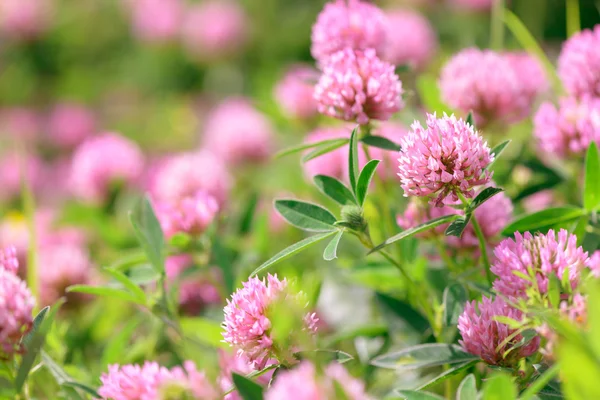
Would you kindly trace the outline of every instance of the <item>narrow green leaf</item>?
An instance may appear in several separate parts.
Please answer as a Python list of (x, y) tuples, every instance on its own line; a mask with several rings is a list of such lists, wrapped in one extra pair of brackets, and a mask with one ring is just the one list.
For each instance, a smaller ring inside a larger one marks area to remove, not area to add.
[[(62, 387), (64, 386), (66, 382), (72, 381), (72, 378), (63, 370), (61, 366), (56, 363), (45, 351), (41, 351), (41, 355), (42, 363), (54, 378), (57, 383)], [(84, 399), (77, 390), (73, 389), (71, 392), (71, 396), (70, 399), (82, 400)], [(96, 396), (99, 395), (93, 391)]]
[(486, 380), (483, 386), (483, 393), (482, 400), (517, 400), (517, 389), (511, 377), (506, 374), (497, 374)]
[(239, 229), (239, 233), (243, 235), (251, 231), (253, 219), (256, 212), (257, 207), (259, 198), (257, 193), (252, 193), (249, 198), (243, 212), (240, 220)]
[(360, 141), (368, 146), (393, 151), (401, 151), (401, 146), (398, 144), (384, 137), (380, 136), (372, 135), (363, 137)]
[(383, 293), (377, 292), (376, 295), (376, 299), (386, 319), (391, 322), (390, 325), (397, 325), (393, 319), (400, 320), (403, 326), (405, 330), (407, 325), (412, 328), (416, 333), (423, 334), (431, 330), (431, 327), (429, 322), (420, 312), (416, 310), (409, 304), (399, 299), (390, 296)]
[(340, 230), (333, 238), (327, 246), (324, 251), (323, 256), (324, 260), (329, 261), (333, 260), (333, 259), (337, 258), (337, 248), (339, 244), (341, 238), (344, 232), (343, 230)]
[(336, 220), (335, 216), (328, 210), (318, 205), (311, 203), (295, 200), (275, 200), (274, 206), (280, 215), (289, 223), (303, 230), (314, 232), (325, 232), (335, 230), (334, 224)]
[[(300, 359), (308, 358), (313, 359), (318, 358), (320, 362), (325, 363), (329, 363), (332, 361), (336, 361), (341, 364), (345, 363), (354, 359), (351, 355), (343, 351), (338, 350), (322, 349), (318, 349), (314, 350), (304, 351), (295, 352), (294, 355)], [(310, 355), (309, 357), (305, 357), (305, 355)]]
[(445, 233), (446, 236), (455, 236), (460, 238), (468, 225), (472, 215), (473, 214), (469, 213), (464, 216), (461, 216), (454, 221), (446, 228)]
[(140, 323), (140, 319), (132, 319), (106, 343), (102, 355), (102, 365), (105, 367), (110, 364), (118, 363), (121, 358), (123, 353), (127, 350), (127, 346), (135, 330)]
[(361, 207), (364, 203), (369, 186), (376, 169), (380, 162), (380, 160), (370, 160), (364, 167), (360, 173), (357, 184), (356, 191), (356, 196), (359, 204)]
[(584, 210), (571, 206), (564, 206), (562, 207), (558, 207), (546, 209), (535, 213), (525, 215), (518, 218), (506, 227), (503, 231), (503, 235), (507, 236), (512, 234), (517, 231), (522, 232), (529, 231), (534, 232), (546, 228), (550, 228), (560, 224), (565, 224), (575, 220), (585, 214)]
[(420, 386), (417, 390), (422, 390), (440, 383), (446, 380), (475, 365), (480, 361), (474, 360), (468, 362), (454, 365), (442, 372), (441, 373)]
[(232, 378), (235, 386), (239, 394), (243, 400), (263, 400), (263, 388), (259, 385), (251, 380), (241, 375), (232, 372)]
[(82, 293), (90, 294), (98, 296), (110, 297), (130, 302), (137, 304), (144, 305), (137, 297), (130, 293), (119, 288), (100, 286), (78, 285), (74, 285), (67, 288), (67, 292), (71, 292)]
[(467, 212), (472, 212), (492, 197), (504, 190), (500, 188), (487, 187), (478, 194), (469, 205)]
[(350, 140), (348, 169), (350, 185), (353, 192), (356, 194), (357, 181), (359, 173), (358, 154), (358, 126), (352, 132)]
[(425, 344), (412, 347), (402, 350), (382, 355), (375, 358), (371, 361), (371, 364), (378, 367), (399, 370), (410, 370), (447, 364), (451, 365), (464, 363), (480, 359), (477, 356), (464, 352), (460, 346), (449, 344), (445, 344), (433, 343), (431, 344)]
[(457, 389), (456, 400), (477, 400), (477, 393), (476, 380), (474, 374), (468, 374), (462, 381)]
[(302, 158), (302, 162), (305, 163), (309, 161), (331, 152), (341, 147), (342, 147), (348, 143), (348, 139), (339, 139), (335, 142), (329, 143), (322, 146), (318, 147), (306, 155)]
[(164, 273), (164, 257), (163, 252), (164, 242), (164, 238), (162, 230), (148, 197), (144, 197), (138, 205), (130, 214), (130, 220), (137, 238), (145, 252), (151, 264), (162, 274)]
[(324, 194), (332, 199), (338, 203), (342, 205), (352, 204), (356, 204), (356, 200), (353, 193), (341, 182), (335, 178), (329, 176), (323, 175), (316, 175), (313, 179), (318, 189)]
[(590, 212), (596, 209), (600, 206), (600, 157), (598, 148), (595, 142), (592, 142), (588, 148), (586, 157), (585, 168), (584, 197), (583, 195), (585, 209)]
[(402, 232), (388, 239), (371, 250), (370, 250), (368, 254), (374, 253), (391, 244), (398, 241), (415, 235), (421, 232), (431, 229), (435, 227), (456, 220), (461, 216), (454, 214), (433, 219), (426, 222), (414, 228), (409, 229)]
[(555, 274), (551, 274), (549, 278), (548, 287), (548, 298), (550, 302), (551, 307), (557, 309), (560, 303), (561, 283), (559, 278)]
[(130, 291), (137, 300), (138, 303), (142, 304), (146, 304), (147, 301), (145, 292), (125, 275), (122, 273), (120, 271), (108, 268), (104, 268), (105, 272), (107, 273), (116, 280), (121, 283), (124, 287)]
[(502, 142), (493, 148), (490, 153), (494, 156), (494, 160), (485, 168), (488, 170), (490, 170), (493, 164), (497, 161), (499, 157), (506, 147), (510, 144), (511, 140), (507, 140)]
[(22, 345), (26, 347), (29, 345), (32, 339), (36, 335), (40, 328), (40, 326), (50, 308), (49, 306), (46, 306), (34, 317), (31, 330), (22, 338)]
[(444, 400), (443, 398), (437, 395), (428, 392), (424, 392), (411, 390), (395, 390), (394, 393), (397, 393), (402, 399), (407, 400)]
[(458, 318), (463, 312), (465, 305), (468, 300), (468, 294), (465, 288), (459, 284), (454, 284), (449, 286), (445, 289), (443, 294), (444, 314), (443, 316), (446, 326), (455, 327), (458, 322)]
[(25, 353), (19, 366), (15, 380), (15, 390), (20, 393), (32, 367), (45, 342), (46, 336), (54, 320), (55, 315), (64, 302), (63, 300), (56, 303), (50, 310), (46, 310), (38, 323), (38, 327), (34, 332), (33, 330), (24, 338), (23, 342), (25, 345)]
[(332, 144), (332, 143), (339, 142), (343, 141), (347, 143), (349, 139), (338, 138), (340, 139), (330, 139), (318, 142), (310, 143), (306, 143), (288, 148), (280, 151), (274, 155), (275, 160), (276, 159), (305, 150), (312, 148), (314, 148)]
[(72, 381), (67, 381), (62, 384), (63, 387), (71, 387), (77, 389), (81, 389), (95, 398), (100, 398), (99, 394), (97, 393), (95, 389), (87, 385), (80, 382)]
[(466, 119), (466, 123), (470, 125), (476, 130), (475, 122), (474, 121), (473, 113), (474, 112), (470, 111), (469, 112)]
[(544, 67), (548, 76), (552, 79), (554, 89), (556, 93), (560, 94), (564, 92), (561, 82), (551, 61), (547, 57), (544, 51), (537, 42), (536, 40), (521, 21), (514, 13), (507, 9), (505, 9), (502, 16), (506, 25), (523, 48), (529, 53), (538, 59)]
[(335, 234), (337, 231), (332, 231), (323, 233), (306, 238), (301, 241), (294, 244), (284, 249), (268, 260), (256, 269), (250, 274), (250, 278), (262, 272), (273, 265), (286, 259), (296, 254), (301, 251), (307, 247)]

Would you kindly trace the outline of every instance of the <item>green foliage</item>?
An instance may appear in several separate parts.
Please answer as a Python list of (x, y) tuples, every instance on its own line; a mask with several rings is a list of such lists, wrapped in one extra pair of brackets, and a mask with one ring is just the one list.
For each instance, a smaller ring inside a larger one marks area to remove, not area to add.
[(585, 179), (583, 193), (583, 204), (585, 209), (589, 212), (596, 210), (600, 205), (600, 155), (596, 143), (592, 141), (587, 151), (585, 166)]
[(356, 200), (354, 194), (341, 182), (335, 178), (323, 175), (315, 175), (314, 180), (315, 184), (321, 192), (341, 205), (356, 204)]
[(459, 346), (448, 344), (443, 344), (425, 344), (412, 347), (399, 351), (386, 354), (379, 356), (372, 360), (372, 364), (378, 367), (399, 370), (408, 370), (438, 366), (446, 364), (453, 365), (478, 360), (478, 357), (463, 351)]
[(275, 208), (284, 219), (291, 224), (303, 230), (313, 232), (327, 232), (335, 229), (334, 225), (336, 218), (331, 212), (324, 208), (315, 204), (294, 200), (275, 200)]
[(150, 262), (159, 273), (164, 274), (164, 256), (163, 252), (164, 240), (162, 230), (148, 197), (145, 197), (130, 214), (130, 221), (133, 227), (136, 237), (144, 250)]
[(232, 372), (232, 378), (236, 388), (239, 394), (243, 400), (263, 400), (263, 391), (262, 387), (251, 380), (241, 375)]

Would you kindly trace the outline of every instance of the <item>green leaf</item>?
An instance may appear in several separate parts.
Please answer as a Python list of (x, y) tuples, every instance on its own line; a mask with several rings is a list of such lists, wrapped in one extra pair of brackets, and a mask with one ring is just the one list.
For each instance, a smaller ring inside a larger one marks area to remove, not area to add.
[(491, 155), (494, 155), (494, 159), (486, 168), (487, 170), (491, 169), (491, 167), (498, 159), (500, 155), (508, 145), (509, 143), (510, 145), (511, 140), (507, 140), (502, 142), (496, 146), (490, 151)]
[(249, 198), (242, 214), (240, 221), (239, 229), (239, 233), (243, 235), (248, 233), (251, 231), (253, 219), (255, 214), (259, 199), (257, 193), (252, 193)]
[(549, 278), (548, 289), (548, 298), (552, 307), (556, 309), (558, 308), (560, 303), (561, 283), (559, 278), (555, 274), (551, 274)]
[(26, 348), (28, 347), (31, 341), (35, 336), (35, 334), (39, 331), (41, 323), (43, 322), (46, 315), (50, 308), (49, 306), (46, 306), (34, 317), (31, 330), (22, 338), (22, 345)]
[(359, 204), (361, 207), (364, 203), (369, 186), (376, 169), (380, 162), (380, 160), (370, 160), (364, 167), (360, 173), (357, 184), (356, 191), (356, 196)]
[(305, 163), (311, 160), (319, 157), (323, 155), (331, 152), (343, 146), (348, 143), (348, 139), (339, 139), (335, 142), (330, 143), (319, 147), (309, 153), (302, 158), (302, 162)]
[(589, 351), (588, 347), (581, 344), (576, 340), (568, 339), (560, 340), (556, 349), (555, 354), (560, 364), (561, 371), (562, 389), (567, 399), (587, 400), (588, 399), (600, 399), (600, 386), (597, 382), (600, 371), (600, 364), (592, 351)]
[(475, 365), (480, 361), (474, 360), (468, 362), (454, 365), (442, 372), (438, 375), (427, 382), (421, 385), (417, 390), (422, 390), (440, 383), (446, 380)]
[(424, 392), (411, 390), (395, 390), (394, 393), (397, 393), (402, 399), (409, 400), (444, 400), (443, 398), (437, 395), (428, 392)]
[(102, 356), (102, 364), (104, 367), (110, 364), (118, 363), (122, 357), (122, 355), (127, 349), (128, 344), (135, 330), (140, 323), (140, 319), (132, 319), (118, 332), (105, 344)]
[[(72, 378), (63, 370), (61, 366), (56, 363), (46, 352), (42, 351), (41, 352), (42, 363), (54, 378), (57, 383), (62, 387), (64, 387), (66, 382), (71, 382)], [(83, 398), (75, 388), (71, 393), (72, 398), (83, 400)], [(97, 397), (94, 398), (99, 398), (97, 393), (92, 389), (93, 394)]]
[(455, 327), (458, 322), (458, 318), (463, 312), (465, 305), (468, 300), (468, 294), (465, 288), (459, 284), (453, 284), (445, 288), (443, 295), (444, 315), (443, 314), (445, 325)]
[(73, 285), (67, 288), (67, 292), (83, 293), (90, 294), (98, 296), (109, 297), (118, 299), (130, 302), (137, 304), (144, 305), (144, 302), (142, 302), (134, 295), (122, 289), (118, 288), (103, 286), (75, 285)]
[(40, 312), (36, 318), (38, 321), (36, 326), (34, 323), (34, 328), (24, 337), (23, 342), (25, 348), (25, 352), (20, 363), (15, 380), (15, 388), (18, 393), (20, 393), (35, 361), (45, 342), (46, 336), (54, 320), (55, 315), (64, 302), (63, 300), (56, 303), (52, 309), (48, 310), (48, 306)]
[(163, 253), (164, 239), (162, 230), (148, 197), (144, 197), (138, 205), (129, 215), (131, 223), (134, 229), (135, 234), (146, 254), (150, 262), (159, 273), (164, 274), (164, 257)]
[(349, 153), (349, 160), (348, 164), (349, 178), (350, 184), (352, 191), (356, 194), (357, 181), (359, 173), (358, 154), (358, 127), (353, 129), (350, 140)]
[(299, 351), (293, 354), (300, 359), (308, 358), (313, 360), (317, 358), (317, 363), (322, 363), (326, 364), (335, 361), (339, 362), (341, 364), (345, 363), (354, 359), (351, 355), (343, 351), (338, 350), (322, 349), (315, 349), (317, 350)]
[[(560, 369), (560, 363), (555, 363), (549, 368), (543, 372), (541, 376), (531, 383), (527, 389), (523, 392), (519, 398), (521, 400), (529, 400), (535, 398), (537, 393), (541, 393), (547, 386), (551, 391), (551, 387), (548, 387), (548, 385), (553, 378), (557, 375)], [(558, 397), (563, 398), (559, 395)]]
[(471, 218), (472, 214), (469, 213), (464, 216), (461, 216), (451, 223), (449, 225), (445, 231), (445, 236), (452, 236), (461, 237), (469, 222)]
[(218, 348), (225, 348), (229, 346), (225, 343), (223, 343), (222, 328), (219, 322), (201, 317), (185, 317), (180, 319), (180, 325), (184, 335), (189, 339), (193, 339), (203, 344)]
[(469, 205), (467, 212), (472, 212), (492, 197), (504, 190), (500, 188), (487, 187), (478, 194)]
[(188, 248), (192, 242), (192, 238), (189, 234), (182, 232), (178, 232), (169, 238), (168, 243), (170, 246), (174, 247), (179, 250), (184, 250), (188, 249)]
[(461, 216), (454, 214), (433, 219), (426, 222), (414, 228), (409, 229), (402, 232), (388, 239), (371, 250), (370, 250), (368, 254), (374, 253), (391, 244), (400, 240), (407, 238), (424, 231), (431, 229), (435, 227), (456, 220)]
[(512, 378), (506, 374), (497, 374), (486, 380), (483, 386), (483, 393), (482, 400), (517, 400), (517, 389), (514, 384)]
[(354, 339), (359, 337), (374, 338), (388, 335), (388, 327), (385, 325), (376, 325), (370, 324), (348, 330), (348, 329), (336, 333), (330, 337), (326, 339), (326, 347), (330, 347), (335, 345), (340, 342)]
[(375, 296), (376, 300), (386, 319), (391, 320), (391, 317), (398, 318), (404, 323), (411, 327), (415, 332), (421, 334), (430, 331), (431, 327), (429, 322), (421, 313), (416, 310), (409, 304), (401, 300), (394, 298), (382, 293), (377, 292)]
[(386, 138), (381, 136), (370, 135), (363, 137), (360, 141), (368, 146), (393, 151), (401, 151), (401, 146)]
[(340, 230), (333, 238), (327, 246), (324, 251), (323, 256), (324, 260), (329, 261), (333, 260), (333, 259), (337, 258), (337, 248), (339, 244), (341, 238), (344, 232), (343, 230)]
[(336, 220), (335, 216), (328, 210), (316, 204), (294, 200), (276, 200), (274, 204), (275, 208), (284, 219), (291, 224), (303, 230), (315, 232), (327, 232), (335, 229), (334, 224)]
[(600, 206), (600, 157), (597, 145), (593, 140), (588, 148), (586, 157), (585, 168), (584, 197), (583, 195), (584, 202), (584, 206), (587, 211), (592, 211), (596, 209)]
[(409, 370), (437, 366), (448, 364), (452, 365), (464, 363), (480, 359), (476, 356), (465, 352), (459, 346), (450, 344), (443, 344), (435, 343), (433, 344), (425, 344), (412, 347), (403, 350), (390, 353), (379, 356), (373, 359), (371, 364), (378, 367), (399, 370)]
[(316, 175), (313, 179), (318, 189), (324, 194), (332, 199), (338, 203), (342, 205), (352, 204), (356, 204), (356, 200), (353, 193), (341, 182), (335, 178), (329, 176), (323, 175)]
[(232, 378), (235, 386), (239, 394), (243, 400), (263, 400), (263, 388), (259, 385), (251, 380), (241, 375), (232, 372)]
[(284, 249), (268, 260), (256, 269), (250, 274), (250, 278), (265, 270), (273, 265), (286, 259), (305, 249), (305, 248), (329, 237), (336, 233), (338, 231), (332, 231), (323, 233), (306, 238), (301, 241), (294, 244)]
[(348, 139), (339, 138), (337, 139), (330, 139), (318, 142), (310, 143), (306, 143), (288, 148), (281, 151), (275, 154), (274, 158), (276, 159), (305, 150), (309, 149), (328, 145), (332, 144), (336, 142), (342, 142), (347, 143)]
[(109, 274), (112, 277), (123, 285), (136, 299), (139, 304), (146, 304), (147, 301), (145, 292), (125, 275), (119, 271), (114, 269), (104, 268), (105, 272)]
[(590, 285), (587, 292), (588, 293), (587, 304), (587, 318), (589, 333), (590, 344), (593, 350), (600, 356), (600, 282), (594, 280)]
[(462, 381), (457, 389), (456, 400), (477, 400), (477, 393), (476, 380), (474, 374), (468, 374)]
[(507, 236), (512, 234), (517, 231), (522, 232), (529, 231), (533, 232), (547, 228), (551, 228), (557, 225), (571, 222), (577, 219), (585, 213), (582, 209), (571, 206), (564, 206), (562, 207), (558, 207), (546, 209), (535, 213), (522, 216), (518, 218), (506, 227), (503, 231), (503, 235)]
[(544, 51), (537, 42), (536, 40), (526, 27), (514, 13), (507, 9), (505, 9), (501, 16), (503, 18), (506, 25), (523, 48), (529, 53), (538, 59), (544, 67), (547, 75), (553, 82), (554, 91), (559, 94), (564, 92), (561, 82), (551, 61), (547, 57)]
[(470, 125), (476, 130), (476, 128), (472, 111), (469, 111), (469, 112), (466, 119), (466, 123)]
[(97, 393), (95, 389), (87, 385), (80, 382), (72, 381), (67, 381), (62, 384), (63, 387), (71, 387), (76, 389), (80, 389), (91, 395), (95, 398), (100, 398), (99, 394)]
[(436, 112), (440, 114), (445, 112), (449, 115), (452, 114), (452, 110), (442, 101), (440, 91), (436, 77), (430, 74), (421, 74), (417, 79), (416, 83), (417, 91), (425, 108), (431, 113)]

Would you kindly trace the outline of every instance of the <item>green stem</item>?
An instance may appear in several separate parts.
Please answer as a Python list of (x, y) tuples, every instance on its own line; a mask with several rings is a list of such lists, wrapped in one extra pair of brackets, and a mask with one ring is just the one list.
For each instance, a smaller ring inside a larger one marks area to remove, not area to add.
[[(474, 230), (478, 239), (481, 253), (481, 257), (483, 261), (486, 278), (491, 286), (493, 282), (493, 278), (491, 274), (491, 267), (487, 252), (486, 240), (484, 236), (480, 226), (474, 212), (471, 219)], [(457, 191), (457, 195), (465, 207), (465, 208), (469, 206), (469, 202), (467, 200), (461, 192)]]
[(503, 0), (494, 0), (492, 8), (491, 17), (490, 47), (494, 50), (498, 51), (503, 49), (504, 35), (504, 25), (503, 21), (504, 17), (505, 1)]
[(567, 34), (569, 37), (576, 33), (580, 31), (581, 27), (580, 26), (580, 17), (579, 0), (566, 0), (566, 22)]

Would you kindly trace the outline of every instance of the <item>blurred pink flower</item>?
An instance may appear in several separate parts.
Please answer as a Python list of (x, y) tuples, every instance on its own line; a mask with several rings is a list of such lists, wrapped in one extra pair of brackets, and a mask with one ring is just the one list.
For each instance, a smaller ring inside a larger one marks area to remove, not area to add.
[(131, 21), (133, 33), (142, 41), (152, 43), (157, 43), (171, 41), (178, 37), (183, 15), (183, 6), (181, 0), (125, 0), (131, 14)]
[[(171, 399), (173, 398), (205, 400), (217, 400), (222, 399), (221, 392), (210, 383), (204, 371), (198, 371), (193, 361), (184, 361), (182, 367), (176, 366), (169, 371), (170, 376), (164, 379), (158, 386), (159, 399)], [(173, 396), (169, 396), (172, 392)]]
[(596, 25), (593, 30), (586, 29), (574, 35), (565, 42), (558, 60), (558, 73), (565, 87), (569, 93), (574, 96), (578, 96), (589, 95), (595, 97), (600, 97), (600, 54), (597, 50), (600, 46), (600, 25)]
[(23, 176), (32, 191), (37, 192), (40, 188), (42, 181), (44, 167), (42, 162), (37, 156), (30, 154), (23, 159), (16, 153), (8, 153), (3, 155), (0, 161), (0, 184), (2, 187), (2, 191), (0, 194), (0, 200), (7, 201), (16, 198), (21, 195), (22, 180)]
[(457, 190), (468, 198), (472, 198), (474, 194), (474, 187), (486, 184), (491, 178), (491, 174), (486, 168), (493, 160), (489, 147), (480, 135), (468, 124), (452, 115), (437, 119), (435, 115), (427, 114), (427, 127), (423, 128), (417, 120), (412, 126), (412, 131), (402, 139), (401, 144), (402, 149), (399, 160), (399, 174), (405, 197), (412, 196), (424, 197), (438, 194), (436, 198), (430, 201), (436, 206), (441, 206), (449, 196), (451, 202), (458, 201)]
[(78, 145), (84, 140), (95, 133), (96, 127), (96, 121), (94, 115), (91, 110), (81, 105), (73, 103), (63, 103), (56, 106), (51, 112), (48, 119), (48, 132), (50, 141), (55, 145), (59, 147), (68, 149)]
[(21, 337), (30, 330), (33, 322), (32, 312), (35, 304), (35, 300), (23, 281), (12, 272), (4, 269), (0, 269), (0, 360), (11, 359), (14, 353), (18, 353), (22, 350)]
[(494, 254), (496, 259), (490, 269), (497, 277), (493, 285), (494, 290), (506, 296), (528, 298), (527, 290), (533, 286), (529, 281), (515, 274), (516, 271), (529, 277), (533, 272), (536, 278), (535, 290), (543, 295), (547, 293), (550, 276), (554, 275), (561, 281), (566, 272), (571, 289), (575, 289), (579, 282), (581, 272), (584, 268), (592, 266), (587, 252), (577, 245), (577, 237), (562, 229), (556, 234), (554, 230), (549, 230), (547, 234), (537, 233), (533, 236), (529, 231), (522, 235), (517, 231), (513, 238), (504, 239), (495, 249)]
[(186, 254), (182, 254), (168, 257), (165, 264), (166, 274), (169, 281), (178, 285), (179, 298), (178, 298), (180, 309), (187, 315), (197, 315), (201, 313), (207, 305), (214, 304), (221, 304), (222, 298), (217, 287), (214, 285), (221, 283), (222, 279), (220, 272), (217, 268), (212, 268), (192, 274), (185, 272), (194, 267), (193, 257)]
[(542, 210), (549, 207), (554, 201), (554, 193), (550, 190), (543, 190), (533, 194), (523, 199), (522, 202), (524, 208), (526, 212), (531, 213)]
[[(268, 314), (269, 308), (275, 301), (287, 298), (288, 281), (284, 279), (280, 281), (276, 275), (267, 274), (266, 279), (261, 280), (256, 276), (243, 283), (243, 287), (232, 294), (231, 299), (228, 299), (224, 311), (225, 317), (222, 326), (224, 330), (223, 334), (224, 340), (237, 350), (237, 355), (245, 355), (250, 361), (253, 368), (260, 369), (264, 368), (268, 360), (275, 357), (274, 343), (271, 334), (271, 322)], [(308, 313), (305, 318), (305, 326), (313, 332), (316, 327), (315, 313)]]
[(131, 184), (142, 174), (144, 163), (144, 157), (136, 143), (116, 133), (105, 133), (98, 136), (89, 138), (77, 147), (73, 155), (70, 176), (71, 191), (78, 197), (88, 202), (101, 202), (106, 200), (113, 184)]
[(276, 377), (275, 381), (265, 395), (265, 400), (286, 400), (290, 399), (299, 400), (332, 399), (339, 398), (338, 390), (343, 390), (346, 399), (351, 400), (369, 400), (370, 398), (365, 391), (365, 387), (364, 383), (351, 376), (342, 365), (336, 362), (331, 363), (326, 367), (322, 376), (318, 376), (315, 366), (310, 361), (304, 361), (292, 369), (280, 372)]
[(314, 87), (317, 82), (319, 75), (315, 69), (301, 64), (297, 64), (290, 68), (276, 86), (274, 92), (276, 100), (285, 114), (290, 117), (300, 119), (307, 119), (317, 115), (317, 105), (313, 95), (314, 91)]
[(465, 10), (470, 11), (474, 11), (478, 12), (483, 11), (489, 11), (492, 7), (494, 0), (448, 0), (450, 4), (454, 7)]
[[(466, 303), (464, 311), (458, 321), (458, 329), (462, 337), (459, 342), (467, 352), (478, 356), (488, 364), (509, 367), (515, 366), (521, 358), (527, 357), (533, 354), (538, 350), (540, 341), (539, 337), (535, 337), (528, 343), (521, 347), (515, 347), (523, 338), (522, 334), (513, 335), (516, 330), (496, 320), (497, 315), (520, 321), (522, 317), (522, 312), (509, 306), (499, 295), (493, 300), (484, 296), (481, 302), (472, 301)], [(498, 349), (510, 336), (512, 338)]]
[(201, 191), (215, 198), (221, 208), (227, 200), (232, 182), (231, 178), (222, 159), (208, 151), (203, 150), (196, 152), (176, 154), (159, 164), (150, 183), (150, 192), (155, 200), (176, 203), (187, 197), (192, 196)]
[(355, 50), (365, 50), (372, 47), (379, 55), (385, 50), (387, 35), (387, 21), (384, 13), (374, 5), (360, 0), (334, 0), (325, 5), (312, 29), (312, 41), (311, 52), (314, 58), (320, 63), (324, 63), (332, 55), (344, 49), (349, 48)]
[[(397, 178), (398, 152), (374, 147), (368, 147), (369, 154), (371, 159), (376, 159), (381, 161), (377, 169), (377, 173), (380, 178), (387, 181), (393, 180)], [(403, 137), (405, 137), (409, 132), (408, 128), (400, 123), (392, 121), (387, 121), (382, 123), (374, 130), (374, 134), (385, 138), (399, 145)], [(366, 157), (363, 151), (360, 151), (359, 158), (359, 164), (361, 168), (366, 164)], [(345, 164), (347, 170), (347, 160)]]
[(135, 365), (110, 365), (107, 373), (102, 374), (100, 379), (102, 384), (98, 390), (98, 394), (104, 399), (111, 400), (154, 400), (158, 399), (158, 388), (161, 383), (171, 378), (172, 374), (167, 368), (160, 366), (155, 362), (150, 362), (146, 361), (143, 366)]
[[(243, 355), (232, 354), (220, 349), (219, 352), (219, 359), (220, 373), (218, 379), (219, 386), (223, 392), (229, 391), (234, 385), (232, 378), (232, 373), (236, 373), (242, 375), (247, 375), (257, 370), (252, 367), (252, 364), (248, 358)], [(273, 375), (273, 371), (269, 371), (255, 378), (255, 382), (266, 387), (269, 383)], [(224, 400), (242, 400), (242, 398), (236, 390), (224, 396)], [(266, 366), (276, 364), (276, 360), (272, 360), (266, 363)]]
[(229, 98), (212, 110), (207, 117), (203, 132), (203, 141), (205, 148), (231, 165), (265, 161), (269, 157), (273, 144), (273, 128), (269, 120), (252, 106), (249, 100), (242, 98)]
[(219, 210), (219, 206), (215, 198), (201, 191), (192, 196), (186, 197), (174, 204), (165, 202), (154, 202), (154, 208), (163, 231), (166, 237), (170, 237), (177, 233), (185, 233), (196, 236), (201, 235), (214, 220)]
[(13, 246), (9, 246), (0, 250), (0, 270), (5, 270), (16, 275), (18, 271), (19, 267), (19, 261), (18, 263), (16, 248)]
[(11, 137), (27, 142), (31, 142), (35, 140), (41, 132), (42, 126), (41, 118), (37, 112), (34, 109), (25, 107), (14, 107), (1, 110), (0, 113), (0, 132)]
[(40, 302), (42, 306), (53, 305), (60, 297), (67, 296), (68, 306), (76, 306), (83, 298), (83, 296), (73, 293), (66, 294), (66, 290), (69, 286), (77, 284), (90, 284), (92, 280), (93, 270), (90, 258), (86, 249), (75, 244), (63, 243), (64, 244), (42, 246), (39, 252), (39, 258)]
[(415, 11), (397, 9), (387, 12), (388, 26), (388, 41), (383, 58), (394, 65), (408, 65), (415, 69), (420, 70), (424, 69), (434, 56), (438, 48), (438, 41), (436, 33), (427, 18)]
[(31, 40), (38, 37), (47, 30), (51, 21), (52, 3), (50, 0), (2, 0), (0, 3), (0, 31), (6, 36), (20, 40)]
[(185, 13), (182, 29), (182, 40), (185, 47), (191, 54), (203, 60), (219, 58), (237, 53), (246, 43), (248, 36), (248, 23), (246, 14), (242, 7), (234, 0), (209, 0), (188, 7)]
[(502, 54), (487, 50), (469, 48), (458, 53), (446, 64), (442, 70), (439, 83), (443, 99), (448, 105), (465, 113), (472, 112), (479, 129), (492, 122), (511, 123), (521, 120), (529, 115), (534, 101), (537, 95), (546, 90), (547, 84), (543, 74), (543, 70), (535, 60), (519, 53), (515, 54)]
[(534, 134), (541, 149), (548, 154), (564, 158), (571, 155), (580, 156), (584, 154), (591, 142), (600, 143), (600, 99), (584, 96), (579, 100), (571, 97), (561, 99), (558, 109), (551, 102), (546, 102), (541, 105), (534, 118)]
[(401, 82), (395, 73), (394, 66), (378, 58), (373, 49), (361, 50), (354, 50), (347, 48), (332, 55), (323, 66), (323, 74), (315, 88), (314, 95), (320, 113), (343, 120), (366, 124), (371, 120), (388, 120), (395, 113), (402, 109), (404, 105), (402, 98), (403, 91)]

